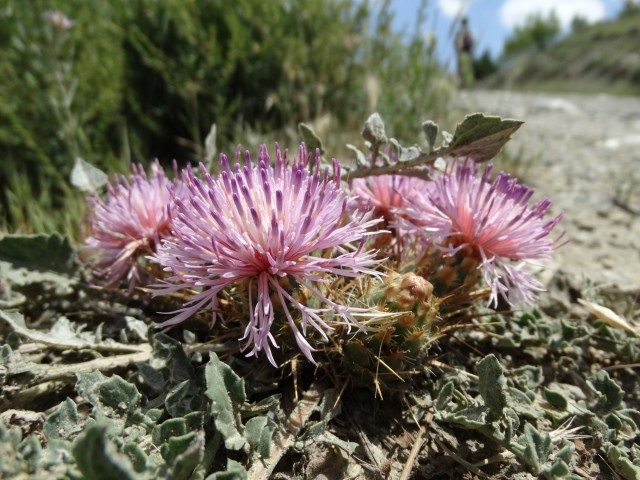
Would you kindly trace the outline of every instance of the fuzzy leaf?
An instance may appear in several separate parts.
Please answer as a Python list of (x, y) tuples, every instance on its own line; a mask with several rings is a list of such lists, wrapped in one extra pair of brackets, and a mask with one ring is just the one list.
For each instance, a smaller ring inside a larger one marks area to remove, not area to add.
[(371, 143), (374, 147), (387, 143), (388, 141), (385, 131), (385, 127), (381, 117), (378, 113), (373, 113), (365, 122), (362, 133), (363, 138)]
[(107, 380), (101, 382), (98, 388), (99, 397), (102, 404), (123, 412), (130, 412), (134, 411), (138, 408), (141, 398), (136, 386), (126, 381), (117, 375), (114, 375)]
[(449, 381), (448, 383), (444, 385), (444, 386), (439, 393), (434, 407), (438, 410), (444, 410), (448, 406), (452, 399), (455, 387), (453, 382)]
[(246, 423), (245, 428), (244, 435), (251, 448), (255, 451), (263, 458), (268, 458), (270, 454), (270, 449), (275, 426), (269, 418), (265, 416), (258, 416), (252, 418)]
[(439, 130), (438, 126), (434, 122), (429, 120), (422, 123), (422, 129), (425, 135), (425, 138), (428, 145), (428, 152), (432, 151), (435, 147), (435, 143), (437, 135)]
[(42, 234), (30, 235), (12, 234), (0, 237), (0, 260), (8, 262), (15, 268), (25, 268), (29, 270), (48, 271), (64, 274), (72, 273), (74, 269), (74, 251), (68, 238), (59, 234)]
[(312, 127), (304, 123), (299, 123), (298, 126), (299, 131), (302, 137), (308, 152), (314, 154), (318, 148), (322, 156), (325, 152), (322, 141), (318, 135), (315, 132)]
[(170, 438), (161, 448), (161, 454), (170, 467), (167, 477), (173, 479), (179, 480), (188, 478), (198, 464), (202, 459), (204, 455), (204, 432), (191, 432), (184, 435)]
[(421, 152), (417, 146), (406, 147), (402, 147), (398, 141), (394, 138), (390, 138), (389, 142), (398, 162), (406, 162), (414, 160), (418, 158), (421, 154)]
[(157, 446), (160, 446), (166, 442), (171, 438), (185, 435), (188, 431), (186, 420), (183, 418), (173, 418), (163, 422), (163, 423), (154, 427), (151, 434), (153, 443)]
[(211, 358), (205, 369), (205, 377), (207, 386), (206, 394), (212, 401), (211, 412), (214, 417), (216, 427), (224, 439), (226, 448), (233, 450), (240, 450), (246, 443), (241, 433), (242, 427), (239, 418), (239, 410), (246, 399), (243, 379), (237, 376), (230, 367), (219, 360), (216, 354), (212, 353)]
[(43, 426), (43, 430), (48, 439), (67, 439), (73, 434), (81, 430), (81, 426), (77, 423), (79, 419), (75, 402), (68, 398), (58, 406), (58, 407), (46, 420)]
[(99, 371), (94, 371), (92, 372), (76, 374), (77, 381), (76, 382), (76, 389), (81, 396), (95, 407), (101, 408), (101, 404), (98, 389), (100, 384), (108, 378)]
[(546, 401), (554, 407), (560, 410), (566, 410), (568, 407), (568, 401), (565, 396), (558, 392), (545, 388), (544, 390), (544, 394)]
[(140, 446), (136, 443), (132, 442), (127, 442), (123, 447), (123, 453), (128, 457), (131, 462), (135, 472), (140, 473), (144, 472), (149, 466), (149, 458)]
[(588, 384), (596, 394), (598, 398), (594, 407), (599, 412), (604, 413), (608, 413), (620, 406), (624, 396), (624, 392), (615, 381), (611, 379), (605, 370), (600, 370), (591, 379), (587, 381)]
[(172, 389), (167, 395), (165, 402), (165, 407), (168, 413), (173, 417), (182, 417), (190, 412), (188, 402), (184, 402), (189, 390), (189, 380), (185, 380)]
[(193, 366), (183, 349), (181, 343), (165, 334), (160, 333), (153, 336), (152, 340), (152, 344), (154, 352), (154, 358), (158, 360), (166, 366), (175, 383), (186, 380), (195, 379), (195, 371)]
[(227, 462), (227, 467), (226, 471), (222, 472), (217, 472), (210, 475), (205, 480), (248, 480), (248, 473), (244, 467), (239, 463), (229, 458)]
[(615, 471), (624, 478), (628, 480), (637, 480), (640, 476), (640, 466), (634, 464), (628, 457), (625, 451), (621, 447), (610, 445), (607, 450), (607, 456)]
[(524, 458), (527, 462), (534, 470), (536, 474), (540, 473), (543, 465), (547, 460), (552, 448), (552, 443), (550, 435), (546, 433), (540, 433), (530, 423), (526, 423), (524, 427), (524, 434), (522, 438), (524, 442)]
[(513, 133), (519, 129), (523, 122), (517, 120), (505, 119), (495, 116), (486, 116), (481, 113), (475, 113), (465, 117), (462, 123), (458, 124), (444, 155), (463, 157), (470, 157), (477, 162), (483, 162), (491, 159), (497, 155), (502, 147), (510, 138)]
[(108, 182), (108, 177), (106, 173), (77, 156), (71, 174), (71, 184), (86, 193), (94, 193)]
[(79, 469), (85, 478), (99, 480), (134, 480), (136, 477), (134, 470), (127, 456), (118, 453), (114, 444), (107, 436), (107, 427), (103, 425), (93, 424), (79, 437), (74, 444), (72, 451), (77, 463)]
[(355, 146), (351, 144), (346, 144), (346, 148), (347, 148), (355, 153), (357, 162), (359, 166), (364, 166), (368, 165), (368, 161), (366, 155), (359, 149)]
[(474, 429), (480, 428), (488, 424), (487, 418), (488, 408), (481, 406), (473, 406), (455, 412), (447, 416), (447, 420), (454, 422), (467, 428)]
[(479, 391), (486, 405), (489, 409), (493, 418), (496, 419), (500, 417), (507, 404), (506, 383), (502, 368), (494, 355), (490, 354), (480, 361), (477, 366), (477, 370), (479, 378)]

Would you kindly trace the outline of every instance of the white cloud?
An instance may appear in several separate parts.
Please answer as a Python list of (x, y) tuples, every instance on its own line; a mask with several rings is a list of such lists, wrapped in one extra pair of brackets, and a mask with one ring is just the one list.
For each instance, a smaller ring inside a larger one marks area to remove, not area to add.
[(502, 23), (508, 28), (512, 29), (523, 24), (529, 15), (536, 14), (540, 14), (546, 17), (554, 9), (558, 17), (563, 28), (565, 28), (570, 25), (572, 20), (575, 16), (579, 16), (591, 22), (603, 19), (605, 15), (605, 9), (602, 0), (538, 0), (534, 1), (522, 0), (506, 0), (503, 4), (500, 10), (500, 18)]
[(465, 12), (467, 8), (469, 2), (464, 0), (438, 0), (438, 7), (446, 16), (451, 17), (455, 17)]

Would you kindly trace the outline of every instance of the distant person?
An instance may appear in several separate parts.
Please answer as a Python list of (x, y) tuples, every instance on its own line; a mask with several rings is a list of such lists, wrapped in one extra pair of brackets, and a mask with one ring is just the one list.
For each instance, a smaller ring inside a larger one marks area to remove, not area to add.
[(455, 43), (459, 84), (463, 88), (468, 88), (472, 87), (474, 78), (472, 52), (474, 44), (474, 40), (468, 25), (468, 19), (464, 16), (461, 20), (460, 28), (456, 36)]

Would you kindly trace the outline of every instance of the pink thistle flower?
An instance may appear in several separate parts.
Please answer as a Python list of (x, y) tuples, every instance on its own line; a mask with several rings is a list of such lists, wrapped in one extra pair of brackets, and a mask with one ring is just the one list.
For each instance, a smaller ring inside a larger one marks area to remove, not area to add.
[(526, 264), (529, 260), (550, 258), (563, 234), (554, 240), (550, 238), (550, 233), (562, 218), (562, 213), (549, 220), (544, 219), (551, 209), (551, 202), (546, 197), (532, 205), (528, 204), (534, 191), (502, 171), (491, 183), (490, 178), (492, 166), (488, 166), (480, 178), (478, 167), (468, 160), (453, 171), (453, 165), (449, 164), (446, 173), (435, 179), (425, 195), (417, 195), (407, 211), (412, 220), (403, 224), (407, 229), (420, 231), (425, 238), (446, 253), (452, 254), (469, 245), (481, 262), (479, 267), (486, 283), (491, 289), (489, 305), (497, 305), (499, 294), (510, 303), (518, 302), (530, 305), (535, 298), (535, 292), (544, 290), (542, 284), (526, 271)]
[(407, 207), (409, 198), (415, 191), (419, 191), (429, 184), (425, 180), (415, 177), (400, 175), (381, 175), (365, 178), (360, 178), (352, 180), (351, 191), (355, 197), (354, 204), (359, 210), (373, 209), (373, 217), (384, 217), (385, 226), (397, 220), (398, 212)]
[[(271, 348), (278, 346), (270, 330), (275, 319), (276, 308), (271, 299), (277, 302), (289, 325), (302, 352), (312, 361), (312, 348), (305, 337), (309, 325), (327, 339), (325, 331), (332, 329), (320, 315), (331, 309), (350, 324), (358, 324), (353, 315), (358, 309), (336, 304), (321, 291), (318, 284), (329, 282), (334, 275), (352, 277), (364, 274), (380, 275), (372, 267), (377, 263), (374, 253), (361, 250), (368, 228), (379, 220), (369, 220), (369, 215), (347, 216), (347, 197), (340, 186), (340, 165), (334, 160), (331, 174), (328, 168), (321, 172), (319, 152), (311, 169), (309, 163), (311, 158), (301, 144), (298, 157), (292, 164), (276, 145), (276, 160), (272, 166), (266, 146), (261, 145), (257, 165), (253, 164), (247, 151), (244, 166), (238, 164), (232, 169), (225, 154), (220, 157), (221, 174), (214, 179), (201, 164), (204, 180), (198, 179), (191, 169), (183, 170), (183, 180), (189, 194), (183, 199), (176, 199), (173, 223), (175, 238), (164, 240), (157, 254), (158, 260), (172, 276), (169, 283), (157, 286), (156, 295), (194, 288), (200, 290), (173, 318), (159, 325), (164, 326), (181, 322), (205, 307), (212, 308), (214, 323), (218, 315), (218, 295), (226, 286), (243, 282), (248, 288), (249, 320), (242, 339), (246, 341), (243, 350), (251, 348), (248, 357), (264, 350), (270, 362), (275, 365)], [(287, 283), (304, 288), (326, 308), (312, 308), (299, 301), (286, 287)], [(351, 242), (360, 242), (360, 248), (351, 248)], [(330, 248), (333, 255), (320, 254)], [(295, 319), (295, 309), (301, 316)]]
[(173, 200), (171, 191), (176, 189), (178, 183), (169, 181), (157, 160), (151, 167), (151, 175), (149, 179), (142, 166), (133, 164), (130, 179), (123, 176), (108, 185), (105, 200), (96, 195), (89, 200), (88, 233), (80, 253), (82, 258), (94, 271), (97, 275), (105, 278), (106, 287), (114, 287), (123, 278), (128, 279), (130, 291), (140, 279), (140, 265), (138, 261), (144, 255), (153, 254), (163, 238), (170, 236), (171, 230), (169, 207)]

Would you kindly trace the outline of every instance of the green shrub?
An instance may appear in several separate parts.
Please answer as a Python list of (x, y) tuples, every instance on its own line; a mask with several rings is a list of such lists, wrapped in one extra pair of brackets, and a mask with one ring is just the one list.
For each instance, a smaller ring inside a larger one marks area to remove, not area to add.
[[(145, 162), (155, 157), (166, 163), (176, 158), (180, 163), (202, 160), (204, 137), (215, 122), (219, 147), (227, 152), (239, 143), (278, 141), (289, 147), (297, 141), (296, 125), (302, 121), (325, 127), (321, 133), (333, 148), (348, 141), (345, 132), (355, 133), (372, 109), (379, 109), (395, 132), (410, 129), (409, 139), (418, 130), (422, 117), (439, 118), (451, 89), (435, 60), (435, 42), (423, 36), (424, 6), (417, 17), (413, 37), (392, 30), (391, 2), (357, 2), (350, 0), (312, 0), (261, 2), (253, 0), (163, 0), (91, 2), (84, 0), (6, 0), (0, 11), (0, 184), (4, 185), (0, 206), (0, 229), (29, 228), (31, 212), (46, 205), (39, 200), (47, 195), (46, 207), (54, 211), (68, 210), (68, 201), (78, 196), (67, 184), (76, 156), (109, 171), (127, 172), (129, 162)], [(46, 16), (50, 11), (58, 11), (74, 22), (70, 28), (55, 25)], [(54, 229), (56, 213), (48, 223), (38, 222), (38, 228)], [(33, 192), (28, 200), (17, 194), (20, 190)]]

